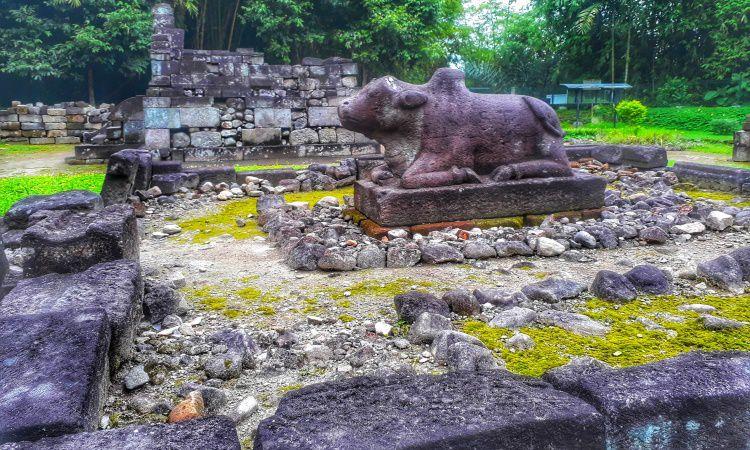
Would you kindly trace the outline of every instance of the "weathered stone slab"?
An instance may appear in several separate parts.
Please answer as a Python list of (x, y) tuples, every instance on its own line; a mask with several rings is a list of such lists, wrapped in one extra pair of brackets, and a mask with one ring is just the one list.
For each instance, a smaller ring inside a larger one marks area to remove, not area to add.
[(156, 186), (160, 188), (161, 192), (165, 195), (171, 195), (179, 191), (181, 188), (194, 189), (198, 187), (199, 177), (197, 174), (177, 173), (168, 173), (166, 174), (154, 175), (151, 182), (152, 186)]
[(4, 284), (5, 277), (8, 272), (9, 268), (9, 263), (5, 254), (3, 241), (0, 237), (0, 302), (6, 293), (5, 291)]
[(79, 272), (99, 263), (122, 259), (139, 260), (139, 238), (135, 214), (132, 205), (113, 205), (94, 212), (66, 211), (46, 211), (38, 213), (31, 220), (39, 219), (35, 224), (26, 229), (21, 239), (21, 246), (34, 249), (34, 255), (25, 262), (24, 269), (25, 276), (37, 276), (49, 273), (70, 273)]
[[(211, 146), (213, 147), (197, 148), (188, 148), (183, 150), (183, 158), (185, 162), (226, 161), (239, 161), (243, 159), (245, 151), (243, 147), (225, 147)], [(220, 146), (221, 142), (218, 143)]]
[(102, 188), (101, 195), (105, 206), (116, 204), (125, 203), (135, 190), (135, 182), (139, 169), (139, 156), (137, 152), (132, 150), (123, 150), (112, 155), (109, 160), (106, 174), (104, 184)]
[(256, 127), (261, 128), (291, 128), (292, 124), (291, 113), (291, 109), (281, 108), (256, 108), (254, 111), (255, 116), (254, 118)]
[(46, 210), (66, 210), (89, 211), (102, 209), (103, 204), (102, 199), (99, 194), (88, 191), (75, 190), (62, 192), (57, 194), (40, 196), (30, 196), (23, 199), (14, 204), (4, 217), (5, 222), (9, 227), (19, 229), (28, 226), (29, 217), (36, 212)]
[(703, 188), (741, 193), (750, 191), (750, 171), (741, 169), (678, 161), (675, 164), (672, 170), (681, 182), (688, 182)]
[(310, 107), (308, 110), (308, 122), (310, 126), (333, 126), (340, 127), (342, 126), (338, 115), (338, 107)]
[(242, 130), (242, 140), (244, 144), (251, 145), (280, 145), (282, 142), (282, 132), (281, 128), (256, 128), (252, 129), (246, 129)]
[(222, 140), (220, 132), (210, 131), (201, 131), (199, 132), (195, 132), (191, 134), (191, 145), (195, 147), (202, 148), (218, 147), (222, 145)]
[(604, 206), (605, 179), (597, 176), (577, 174), (572, 177), (543, 178), (480, 184), (467, 184), (434, 188), (406, 189), (380, 186), (370, 181), (360, 180), (355, 183), (354, 205), (356, 209), (381, 226), (401, 226), (489, 218), (513, 217), (534, 214), (547, 214), (556, 212), (594, 209)]
[(182, 163), (178, 161), (152, 161), (152, 175), (162, 174), (177, 173), (182, 172)]
[(1, 450), (44, 450), (48, 449), (65, 450), (105, 449), (138, 450), (173, 449), (230, 450), (237, 450), (241, 448), (234, 423), (227, 417), (220, 416), (203, 419), (187, 421), (174, 424), (146, 425), (132, 426), (102, 431), (83, 433), (44, 439), (34, 442), (24, 442), (0, 446)]
[(119, 151), (124, 150), (132, 146), (132, 143), (126, 144), (104, 144), (102, 145), (86, 144), (79, 145), (75, 147), (75, 153), (76, 159), (82, 160), (95, 159), (108, 159), (113, 154)]
[(564, 376), (547, 377), (554, 385), (590, 402), (606, 417), (608, 448), (748, 448), (750, 444), (750, 352), (732, 352), (701, 353), (696, 352), (650, 364), (615, 370), (574, 371)]
[(23, 280), (0, 302), (0, 316), (6, 316), (70, 310), (75, 311), (90, 308), (101, 308), (106, 311), (111, 330), (111, 346), (110, 351), (111, 367), (116, 368), (130, 357), (133, 338), (138, 323), (142, 315), (143, 282), (138, 261), (120, 260), (95, 265), (83, 272), (69, 275), (50, 274), (35, 278)]
[(245, 183), (245, 178), (248, 176), (256, 177), (270, 182), (273, 186), (277, 186), (281, 180), (290, 179), (295, 179), (297, 175), (296, 169), (270, 169), (268, 170), (259, 170), (237, 173), (237, 178), (236, 182), (239, 184)]
[(260, 422), (254, 449), (400, 448), (605, 448), (603, 418), (593, 407), (578, 399), (553, 389), (548, 384), (535, 379), (516, 376), (504, 371), (456, 372), (438, 376), (395, 375), (381, 378), (368, 376), (308, 386), (288, 394), (282, 399), (275, 415)]
[(100, 409), (105, 401), (108, 383), (107, 356), (110, 335), (106, 315), (101, 309), (71, 310), (38, 314), (0, 317), (0, 416), (0, 443), (29, 440), (85, 431), (92, 431), (97, 428)]
[(615, 165), (621, 165), (646, 169), (653, 169), (666, 167), (668, 160), (666, 149), (662, 147), (654, 146), (623, 145), (615, 144), (577, 144), (564, 147), (570, 160), (578, 160), (584, 158), (593, 158), (600, 162)]
[(184, 170), (188, 174), (196, 174), (199, 178), (199, 183), (210, 182), (216, 184), (223, 182), (230, 184), (236, 182), (237, 175), (234, 167), (228, 166), (230, 167), (205, 167), (189, 169)]
[(210, 107), (198, 107), (196, 108), (179, 108), (180, 114), (180, 121), (184, 127), (207, 128), (219, 127), (221, 119), (220, 111), (216, 108)]

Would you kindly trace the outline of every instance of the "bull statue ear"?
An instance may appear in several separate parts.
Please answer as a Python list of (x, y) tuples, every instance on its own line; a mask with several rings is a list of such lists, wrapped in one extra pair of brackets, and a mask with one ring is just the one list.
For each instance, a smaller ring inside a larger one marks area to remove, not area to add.
[(413, 109), (417, 108), (421, 106), (427, 102), (427, 97), (424, 93), (413, 90), (406, 90), (399, 93), (397, 102), (400, 107), (406, 109)]

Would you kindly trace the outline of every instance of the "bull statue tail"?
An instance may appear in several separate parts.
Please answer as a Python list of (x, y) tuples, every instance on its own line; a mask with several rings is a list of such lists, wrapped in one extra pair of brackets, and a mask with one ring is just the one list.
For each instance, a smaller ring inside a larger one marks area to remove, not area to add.
[(562, 128), (559, 119), (554, 110), (549, 105), (542, 101), (533, 97), (523, 96), (523, 99), (526, 104), (547, 131), (556, 137), (562, 138), (566, 135)]

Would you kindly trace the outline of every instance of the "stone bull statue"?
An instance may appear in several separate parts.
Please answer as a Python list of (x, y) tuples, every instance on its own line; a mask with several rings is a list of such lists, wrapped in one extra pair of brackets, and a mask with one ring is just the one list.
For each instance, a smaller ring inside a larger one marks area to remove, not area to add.
[(562, 142), (564, 134), (554, 110), (542, 101), (528, 96), (476, 94), (466, 89), (463, 71), (443, 67), (437, 70), (429, 82), (423, 85), (412, 85), (388, 76), (372, 81), (355, 96), (339, 105), (339, 115), (343, 126), (380, 142), (385, 148), (385, 164), (372, 170), (371, 179), (378, 184), (399, 186), (409, 189), (530, 178), (573, 176)]

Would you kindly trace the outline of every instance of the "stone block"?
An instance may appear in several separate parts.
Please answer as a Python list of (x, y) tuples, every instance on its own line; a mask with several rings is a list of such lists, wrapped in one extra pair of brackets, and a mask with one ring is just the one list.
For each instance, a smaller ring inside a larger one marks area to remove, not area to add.
[(67, 135), (67, 132), (64, 130), (52, 130), (47, 132), (47, 137), (50, 138), (58, 138), (63, 137)]
[(42, 118), (44, 123), (66, 123), (66, 118), (63, 116), (43, 115)]
[(254, 123), (257, 128), (292, 128), (291, 110), (284, 108), (255, 108), (254, 113)]
[(26, 315), (0, 316), (0, 380), (0, 444), (16, 441), (30, 441), (72, 433), (97, 430), (99, 412), (104, 403), (108, 384), (107, 355), (110, 337), (106, 314), (102, 309), (76, 310), (69, 309), (64, 311)]
[(314, 144), (319, 142), (319, 136), (317, 132), (313, 129), (309, 128), (302, 128), (304, 129), (295, 130), (291, 131), (289, 141), (291, 145), (297, 145)]
[(48, 131), (53, 130), (66, 130), (67, 128), (65, 123), (45, 123), (44, 125), (44, 129)]
[(183, 153), (185, 162), (221, 161), (239, 161), (243, 159), (245, 150), (241, 147), (226, 147), (212, 146), (214, 147), (200, 148), (192, 148), (184, 149)]
[(22, 114), (20, 115), (19, 116), (19, 122), (24, 123), (42, 123), (43, 121), (42, 116), (40, 115), (36, 115)]
[(139, 237), (135, 214), (132, 205), (113, 205), (93, 212), (86, 212), (66, 210), (60, 211), (44, 211), (36, 214), (30, 219), (36, 223), (26, 229), (21, 238), (21, 246), (33, 249), (35, 253), (23, 265), (25, 276), (37, 276), (49, 273), (70, 273), (79, 272), (102, 262), (126, 259), (139, 261)]
[(164, 195), (171, 195), (179, 191), (180, 188), (193, 189), (198, 188), (199, 178), (198, 174), (174, 173), (170, 173), (166, 174), (154, 175), (151, 181), (151, 186), (158, 186)]
[(66, 137), (61, 137), (55, 138), (55, 144), (77, 144), (81, 143), (81, 138), (79, 137), (72, 136), (68, 136)]
[(67, 111), (63, 108), (48, 108), (47, 113), (48, 115), (53, 116), (65, 116)]
[(0, 236), (0, 300), (1, 302), (5, 294), (5, 285), (4, 281), (7, 274), (9, 270), (9, 263), (5, 254), (4, 248), (4, 244), (2, 239)]
[(738, 169), (727, 167), (677, 161), (673, 167), (672, 170), (681, 182), (688, 182), (700, 187), (708, 189), (735, 192), (742, 192), (743, 185), (750, 183), (750, 170)]
[(252, 129), (242, 129), (242, 140), (244, 144), (251, 145), (278, 145), (282, 143), (282, 133), (281, 128), (256, 128)]
[(180, 116), (182, 125), (186, 127), (203, 128), (211, 128), (218, 127), (221, 121), (221, 116), (219, 111), (217, 108), (209, 107), (197, 107), (191, 108), (178, 108), (181, 112)]
[(356, 209), (381, 226), (404, 226), (430, 223), (523, 216), (529, 214), (543, 214), (600, 208), (604, 206), (605, 178), (580, 173), (570, 177), (561, 177), (518, 180), (497, 183), (467, 184), (434, 188), (407, 189), (379, 186), (370, 181), (360, 180), (355, 183), (354, 202)]
[(196, 174), (199, 178), (199, 185), (206, 182), (210, 182), (214, 184), (222, 183), (223, 182), (229, 184), (235, 183), (237, 179), (237, 175), (233, 166), (227, 166), (225, 167), (206, 167), (187, 169), (186, 168), (185, 173), (190, 174)]
[(143, 108), (170, 108), (172, 102), (170, 97), (143, 97)]
[(48, 449), (67, 450), (102, 449), (111, 449), (118, 448), (128, 450), (167, 449), (235, 450), (240, 450), (241, 446), (238, 438), (235, 424), (229, 418), (222, 416), (186, 421), (173, 424), (143, 425), (131, 426), (109, 430), (81, 433), (44, 439), (34, 442), (26, 442), (10, 444), (2, 449), (7, 450), (44, 450)]
[(310, 126), (319, 126), (326, 127), (331, 126), (338, 127), (342, 127), (338, 114), (338, 108), (334, 107), (310, 107), (308, 110), (308, 122)]
[(152, 175), (162, 174), (175, 173), (182, 172), (182, 166), (181, 162), (177, 161), (152, 161)]
[(221, 147), (223, 142), (222, 141), (221, 133), (212, 131), (203, 131), (191, 133), (191, 145), (200, 148)]
[(133, 150), (123, 150), (114, 154), (109, 158), (107, 171), (101, 193), (101, 196), (105, 206), (116, 204), (126, 203), (128, 199), (133, 193), (135, 189), (135, 181), (139, 168), (139, 156), (137, 151)]
[(21, 125), (21, 129), (25, 131), (36, 131), (45, 130), (45, 128), (44, 124), (40, 122), (36, 123), (23, 123), (22, 121)]
[(29, 196), (15, 203), (6, 214), (4, 218), (6, 224), (11, 228), (21, 229), (26, 228), (29, 224), (29, 217), (34, 213), (45, 210), (59, 210), (90, 211), (99, 210), (104, 206), (100, 195), (89, 191), (76, 190), (50, 195)]
[(171, 141), (170, 130), (168, 129), (145, 129), (144, 134), (144, 148), (156, 150), (170, 148)]
[(56, 138), (42, 138), (44, 137), (36, 138), (33, 137), (29, 139), (29, 143), (32, 145), (46, 145), (55, 144), (56, 142)]
[(255, 444), (256, 450), (321, 448), (605, 448), (605, 433), (603, 418), (592, 406), (577, 398), (551, 388), (548, 384), (535, 379), (516, 376), (504, 371), (457, 372), (436, 376), (395, 375), (381, 378), (368, 376), (308, 386), (287, 394), (281, 401), (275, 415), (262, 421), (259, 426)]
[(602, 369), (594, 371), (571, 371), (563, 375), (545, 376), (554, 385), (586, 400), (597, 408), (605, 417), (608, 432), (607, 447), (614, 449), (651, 448), (747, 448), (750, 443), (750, 355), (745, 352), (727, 352), (705, 353), (696, 352), (649, 364), (621, 369)]
[(146, 129), (176, 129), (181, 127), (181, 110), (177, 108), (144, 108), (144, 124)]
[(142, 316), (143, 284), (140, 267), (136, 261), (126, 260), (119, 260), (95, 265), (81, 273), (63, 275), (54, 273), (35, 278), (22, 280), (17, 285), (0, 303), (0, 316), (43, 313), (58, 311), (78, 311), (90, 308), (100, 308), (104, 310), (111, 329), (110, 366), (114, 370), (130, 357), (135, 330)]

